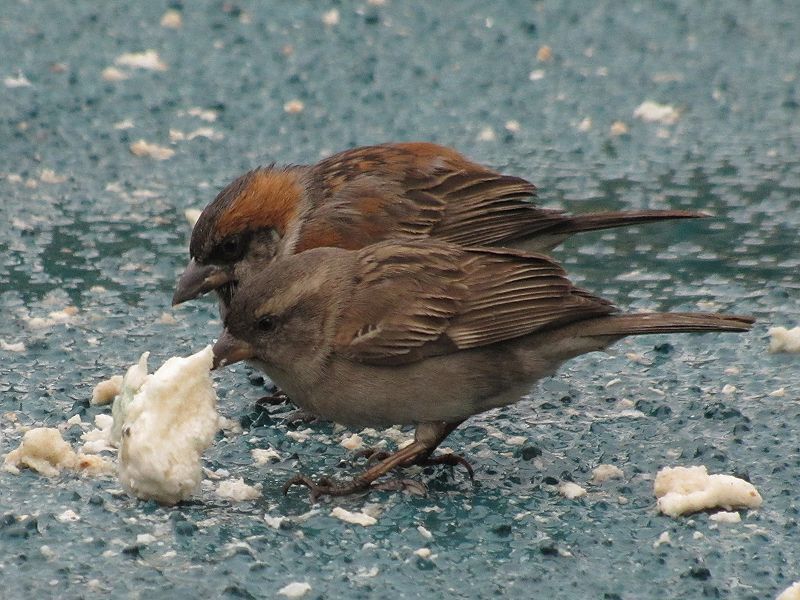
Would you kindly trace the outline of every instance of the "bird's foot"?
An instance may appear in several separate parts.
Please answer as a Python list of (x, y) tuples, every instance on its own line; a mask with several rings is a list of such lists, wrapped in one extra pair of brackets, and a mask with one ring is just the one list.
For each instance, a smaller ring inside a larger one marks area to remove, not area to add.
[(329, 478), (323, 477), (316, 482), (310, 478), (302, 474), (298, 474), (287, 481), (282, 488), (283, 494), (286, 495), (291, 487), (298, 485), (306, 486), (309, 490), (311, 500), (314, 502), (321, 496), (344, 496), (364, 492), (370, 490), (370, 483), (366, 481), (356, 478), (347, 482), (336, 482)]
[[(471, 481), (474, 481), (474, 471), (471, 465), (463, 456), (453, 453), (448, 453), (435, 456), (419, 456), (397, 466), (401, 468), (406, 468), (412, 466), (432, 466), (436, 465), (459, 466), (463, 466), (467, 473)], [(366, 457), (368, 465), (385, 460), (392, 455), (391, 453), (375, 448), (368, 448), (356, 452), (356, 456), (361, 457)]]

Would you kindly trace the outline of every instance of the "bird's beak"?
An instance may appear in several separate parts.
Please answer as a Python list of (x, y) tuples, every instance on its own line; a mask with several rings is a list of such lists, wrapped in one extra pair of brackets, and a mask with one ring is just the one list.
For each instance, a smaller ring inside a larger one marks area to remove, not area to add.
[(229, 268), (212, 265), (200, 265), (192, 258), (178, 281), (172, 300), (173, 307), (188, 300), (196, 298), (229, 282), (234, 278)]
[(213, 351), (214, 357), (212, 369), (216, 369), (228, 365), (244, 360), (255, 357), (255, 352), (253, 347), (248, 343), (233, 337), (226, 328), (213, 347)]

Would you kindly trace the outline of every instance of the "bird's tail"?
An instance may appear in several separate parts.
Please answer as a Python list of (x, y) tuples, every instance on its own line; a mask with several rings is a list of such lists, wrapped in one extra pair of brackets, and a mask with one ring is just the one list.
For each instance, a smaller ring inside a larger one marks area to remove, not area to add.
[(614, 212), (605, 212), (574, 215), (553, 227), (552, 233), (570, 235), (575, 233), (629, 226), (665, 220), (704, 218), (711, 215), (701, 212), (674, 210), (646, 210), (644, 211)]
[(714, 313), (676, 313), (638, 313), (613, 315), (592, 319), (582, 322), (582, 335), (587, 337), (602, 336), (619, 337), (631, 335), (667, 333), (718, 332), (744, 332), (750, 330), (756, 319), (750, 316), (731, 315)]

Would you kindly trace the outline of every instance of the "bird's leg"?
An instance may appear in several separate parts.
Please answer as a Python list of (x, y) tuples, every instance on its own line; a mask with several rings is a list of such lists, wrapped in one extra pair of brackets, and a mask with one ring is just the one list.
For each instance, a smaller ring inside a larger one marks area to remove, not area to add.
[[(452, 453), (445, 454), (434, 457), (432, 455), (433, 452), (449, 434), (464, 421), (456, 423), (451, 423), (447, 424), (440, 434), (435, 437), (435, 443), (428, 452), (427, 455), (423, 454), (411, 462), (400, 465), (402, 467), (407, 467), (416, 465), (421, 466), (439, 465), (440, 464), (451, 466), (463, 466), (467, 472), (471, 480), (474, 480), (474, 472), (469, 462), (464, 458), (458, 454)], [(355, 453), (360, 457), (366, 457), (368, 465), (383, 460), (391, 456), (391, 453), (373, 448), (368, 448)]]
[(422, 423), (417, 426), (414, 441), (410, 444), (385, 458), (348, 482), (342, 483), (336, 483), (326, 477), (316, 482), (303, 475), (298, 475), (286, 482), (283, 488), (284, 494), (294, 485), (304, 485), (309, 488), (312, 500), (316, 500), (320, 495), (342, 496), (369, 490), (373, 482), (398, 467), (416, 464), (466, 464), (471, 474), (472, 470), (464, 459), (455, 455), (444, 455), (448, 457), (452, 456), (455, 458), (431, 458), (431, 454), (435, 449), (460, 423)]

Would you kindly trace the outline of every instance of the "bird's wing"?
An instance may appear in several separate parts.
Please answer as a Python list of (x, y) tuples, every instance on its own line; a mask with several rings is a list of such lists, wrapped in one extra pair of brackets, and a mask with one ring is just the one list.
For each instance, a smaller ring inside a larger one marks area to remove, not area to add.
[(336, 246), (354, 249), (386, 239), (414, 239), (434, 237), (463, 245), (489, 245), (526, 236), (559, 224), (569, 218), (559, 211), (539, 208), (530, 201), (536, 194), (536, 187), (525, 179), (501, 174), (469, 161), (453, 150), (433, 144), (417, 142), (364, 147), (342, 152), (322, 161), (311, 168), (313, 207), (300, 237), (298, 252), (316, 246)]
[(401, 244), (389, 242), (375, 245), (360, 252), (360, 269), (350, 303), (342, 315), (334, 344), (338, 353), (360, 362), (372, 364), (401, 364), (512, 339), (559, 324), (611, 313), (615, 310), (611, 304), (573, 286), (558, 265), (547, 257), (504, 250), (459, 247), (431, 240)]

